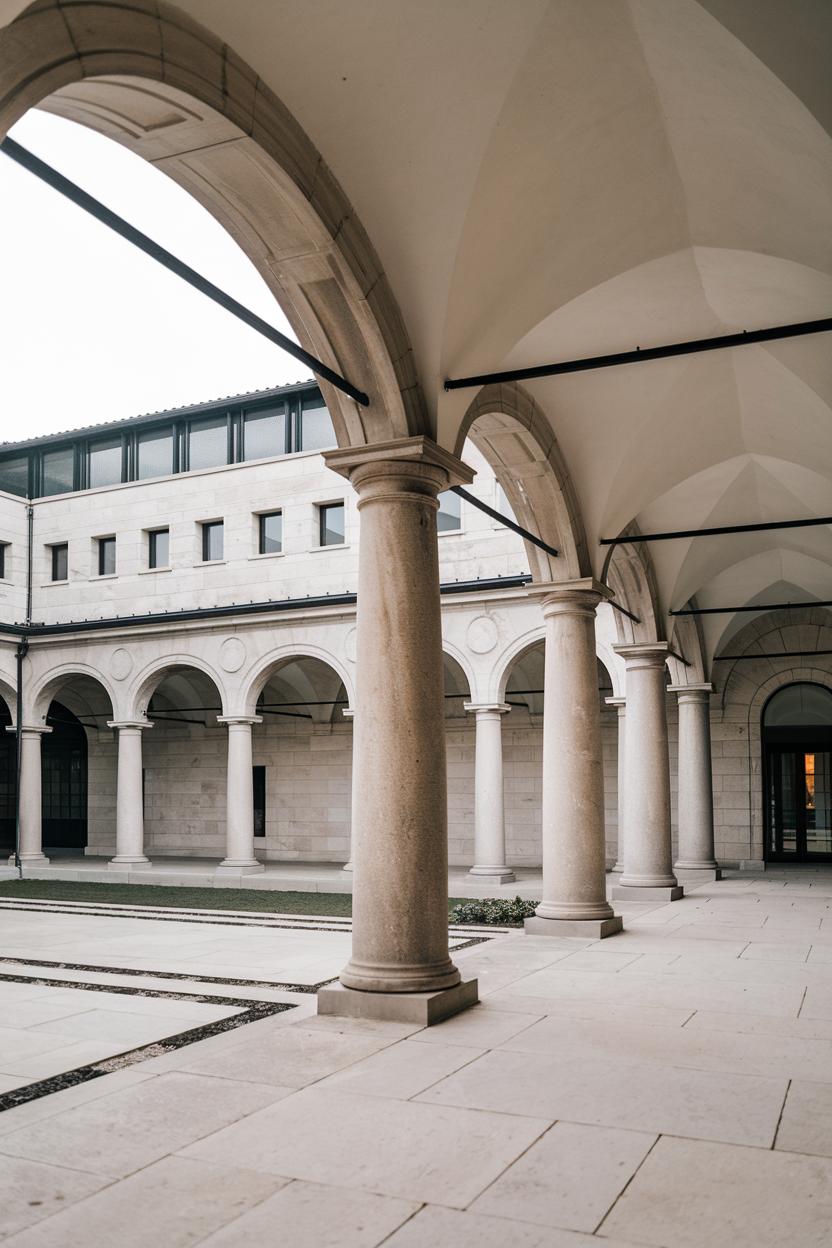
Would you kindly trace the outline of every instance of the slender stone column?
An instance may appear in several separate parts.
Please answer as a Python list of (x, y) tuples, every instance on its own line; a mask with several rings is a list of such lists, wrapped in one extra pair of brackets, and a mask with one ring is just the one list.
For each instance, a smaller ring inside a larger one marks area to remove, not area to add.
[(325, 454), (327, 466), (348, 477), (358, 494), (361, 523), (357, 618), (357, 661), (353, 759), (353, 855), (355, 866), (352, 956), (337, 986), (320, 990), (318, 1012), (432, 1023), (477, 1001), (476, 981), (463, 982), (449, 955), (446, 760), (436, 512), (439, 492), (473, 477), (464, 464), (422, 436), (357, 449), (345, 448)]
[(510, 706), (502, 704), (474, 705), (465, 703), (465, 710), (476, 716), (475, 781), (475, 861), (468, 874), (478, 879), (484, 877), (495, 883), (511, 882), (516, 879), (515, 873), (506, 865), (505, 841), (504, 788), (502, 746), (502, 716), (510, 711)]
[(254, 855), (254, 816), (252, 750), (252, 726), (263, 721), (258, 716), (217, 716), (217, 722), (226, 724), (228, 728), (227, 787), (226, 856), (216, 869), (218, 874), (249, 874), (265, 869)]
[[(353, 858), (354, 826), (354, 819), (351, 809), (350, 836), (350, 848), (348, 860), (341, 869), (347, 872), (354, 872)], [(355, 713), (354, 708), (349, 707), (342, 710), (342, 714), (343, 718), (349, 721), (353, 721)], [(354, 744), (355, 734), (353, 729), (353, 748)], [(354, 794), (354, 786), (351, 786), (352, 791)], [(354, 758), (353, 760), (353, 772), (354, 770)]]
[(626, 662), (627, 744), (625, 759), (625, 868), (620, 883), (612, 892), (613, 899), (672, 901), (684, 895), (672, 868), (670, 786), (665, 675), (668, 646), (666, 642), (618, 645), (613, 648)]
[(617, 842), (616, 863), (612, 869), (614, 873), (622, 873), (624, 869), (624, 822), (625, 818), (624, 803), (625, 781), (626, 713), (626, 698), (613, 696), (605, 699), (606, 704), (617, 708), (617, 726), (618, 730), (617, 743)]
[(116, 853), (107, 866), (116, 869), (131, 865), (148, 864), (149, 860), (144, 853), (144, 831), (142, 741), (142, 731), (153, 725), (146, 720), (121, 722), (109, 722), (108, 726), (118, 732), (117, 800), (116, 819)]
[(595, 609), (609, 591), (591, 578), (534, 587), (544, 594), (542, 604), (546, 627), (545, 650), (542, 819), (543, 897), (534, 917), (525, 921), (526, 932), (538, 935), (583, 935), (601, 938), (622, 930), (622, 920), (614, 914), (606, 898), (602, 751), (595, 637)]
[(678, 858), (675, 864), (676, 871), (685, 873), (686, 878), (705, 881), (722, 878), (714, 854), (714, 825), (709, 703), (713, 685), (706, 683), (692, 686), (670, 686), (670, 691), (677, 694), (679, 719), (678, 762)]
[[(49, 861), (42, 850), (42, 792), (41, 739), (51, 728), (44, 726), (22, 726), (20, 743), (21, 753), (19, 771), (20, 797), (20, 825), (19, 856), (22, 864), (47, 865)], [(17, 730), (13, 726), (6, 730), (14, 734)], [(13, 854), (10, 861), (14, 861)]]

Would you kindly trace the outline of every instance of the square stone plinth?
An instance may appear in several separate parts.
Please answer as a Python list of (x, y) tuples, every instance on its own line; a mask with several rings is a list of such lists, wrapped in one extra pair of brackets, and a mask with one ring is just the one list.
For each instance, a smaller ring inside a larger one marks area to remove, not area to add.
[(589, 939), (601, 939), (615, 934), (623, 930), (623, 919), (619, 916), (614, 916), (604, 919), (582, 920), (551, 919), (534, 916), (524, 920), (524, 930), (526, 934), (538, 936), (569, 937), (585, 937)]
[(722, 879), (722, 872), (720, 868), (687, 868), (674, 866), (674, 873), (682, 884), (687, 883), (691, 885), (718, 881)]
[(684, 895), (684, 889), (681, 885), (650, 887), (627, 886), (619, 884), (613, 887), (610, 894), (612, 900), (639, 902), (651, 902), (655, 904), (662, 904), (681, 899)]
[(433, 992), (399, 993), (376, 993), (350, 989), (339, 983), (330, 984), (319, 990), (317, 996), (318, 1014), (418, 1024), (426, 1028), (466, 1009), (478, 1002), (478, 980), (470, 979), (449, 988)]

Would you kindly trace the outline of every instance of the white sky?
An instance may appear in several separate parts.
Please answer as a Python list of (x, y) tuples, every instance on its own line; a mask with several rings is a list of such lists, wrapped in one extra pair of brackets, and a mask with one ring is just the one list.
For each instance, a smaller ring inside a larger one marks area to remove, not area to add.
[[(302, 366), (0, 153), (0, 440), (11, 441), (304, 379), (309, 373)], [(215, 219), (171, 179), (117, 143), (63, 119), (32, 109), (10, 132), (12, 137), (284, 333), (295, 338), (271, 293), (241, 250)]]

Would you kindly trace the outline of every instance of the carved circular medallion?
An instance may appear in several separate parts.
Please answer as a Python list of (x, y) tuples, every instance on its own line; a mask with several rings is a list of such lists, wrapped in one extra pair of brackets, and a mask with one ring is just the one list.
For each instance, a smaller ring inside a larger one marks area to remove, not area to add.
[(467, 644), (474, 653), (485, 654), (494, 649), (498, 640), (498, 629), (492, 617), (483, 615), (476, 618), (470, 623), (467, 632)]
[(231, 637), (223, 641), (220, 651), (220, 664), (224, 671), (231, 673), (238, 671), (245, 661), (246, 651), (244, 644), (239, 638)]
[(133, 660), (129, 652), (123, 648), (119, 648), (114, 651), (111, 657), (109, 666), (111, 674), (116, 680), (124, 680), (131, 672), (133, 665)]

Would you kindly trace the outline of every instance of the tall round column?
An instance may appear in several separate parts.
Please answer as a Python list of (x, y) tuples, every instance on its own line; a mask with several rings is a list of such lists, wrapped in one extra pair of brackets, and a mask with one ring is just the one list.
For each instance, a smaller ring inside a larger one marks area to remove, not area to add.
[(143, 768), (142, 757), (142, 730), (153, 725), (146, 721), (109, 722), (107, 726), (117, 731), (118, 741), (116, 835), (116, 854), (108, 865), (114, 868), (150, 863), (144, 852)]
[(613, 897), (620, 899), (664, 901), (676, 900), (683, 895), (672, 867), (670, 783), (665, 676), (668, 647), (666, 642), (619, 645), (614, 648), (626, 662), (627, 738), (625, 761), (625, 864), (620, 883), (613, 891)]
[(701, 873), (711, 879), (719, 878), (717, 863), (714, 856), (714, 823), (710, 728), (710, 704), (711, 683), (692, 686), (671, 686), (671, 691), (677, 694), (679, 722), (678, 757), (678, 857), (674, 868), (680, 871)]
[(219, 874), (247, 874), (263, 870), (263, 864), (256, 859), (254, 852), (254, 818), (252, 744), (252, 726), (263, 721), (257, 716), (217, 716), (217, 722), (226, 724), (228, 729), (226, 824), (226, 856), (216, 869)]
[(624, 828), (625, 814), (624, 805), (625, 783), (626, 714), (626, 701), (624, 697), (613, 696), (605, 699), (606, 704), (617, 708), (617, 839), (616, 862), (612, 869), (614, 873), (622, 873), (624, 869)]
[(475, 714), (476, 734), (475, 757), (475, 840), (474, 865), (470, 868), (469, 875), (478, 879), (484, 877), (492, 883), (510, 882), (516, 880), (515, 873), (506, 865), (502, 736), (502, 717), (511, 710), (506, 704), (475, 705), (465, 703), (465, 711)]
[(545, 649), (542, 819), (543, 898), (534, 918), (525, 921), (526, 931), (534, 934), (607, 936), (622, 929), (621, 919), (615, 916), (606, 898), (605, 844), (601, 728), (595, 638), (595, 609), (607, 591), (590, 577), (575, 581), (545, 586), (542, 604), (546, 626)]
[[(43, 853), (42, 842), (42, 786), (41, 745), (42, 737), (53, 729), (43, 726), (21, 726), (20, 742), (19, 781), (20, 786), (19, 805), (19, 857), (22, 864), (45, 865), (50, 861)], [(13, 727), (7, 731), (15, 732)]]
[[(354, 832), (354, 819), (351, 811), (350, 828), (350, 848), (347, 862), (343, 865), (342, 870), (350, 873), (354, 872), (353, 856)], [(354, 709), (350, 707), (342, 708), (342, 717), (349, 722), (354, 721)], [(354, 786), (351, 786), (351, 794), (354, 794)], [(353, 727), (353, 746), (354, 744), (354, 725)]]
[[(352, 956), (342, 973), (340, 989), (323, 989), (319, 995), (320, 1012), (431, 1022), (476, 1001), (476, 981), (462, 985), (448, 947), (448, 869), (445, 728), (436, 516), (439, 492), (474, 475), (459, 461), (426, 438), (416, 437), (364, 448), (327, 452), (327, 466), (347, 476), (359, 495), (360, 537), (357, 618), (357, 659), (353, 759), (353, 859), (355, 866)], [(424, 994), (422, 1000), (394, 1001), (399, 994)]]

